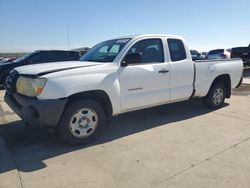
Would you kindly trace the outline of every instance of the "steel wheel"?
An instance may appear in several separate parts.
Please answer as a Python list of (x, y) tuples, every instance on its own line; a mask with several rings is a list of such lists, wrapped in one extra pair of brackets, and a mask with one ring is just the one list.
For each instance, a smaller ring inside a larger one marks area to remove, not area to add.
[(213, 98), (212, 99), (214, 104), (217, 106), (221, 104), (223, 100), (224, 94), (223, 90), (221, 89), (223, 88), (218, 88), (214, 91)]
[(219, 83), (214, 83), (211, 87), (208, 93), (204, 98), (203, 103), (204, 101), (205, 106), (211, 109), (217, 109), (221, 107), (224, 103), (226, 95), (225, 85), (223, 83), (217, 82)]
[(74, 102), (67, 106), (62, 116), (58, 129), (60, 135), (63, 140), (70, 144), (76, 145), (81, 144), (87, 144), (97, 139), (100, 134), (104, 131), (106, 120), (106, 116), (104, 110), (100, 104), (93, 100), (78, 100)]
[(97, 128), (98, 122), (98, 116), (96, 112), (92, 109), (88, 108), (82, 108), (75, 113), (74, 113), (70, 119), (69, 126), (71, 132), (74, 137), (79, 138), (87, 137), (91, 135), (95, 130)]

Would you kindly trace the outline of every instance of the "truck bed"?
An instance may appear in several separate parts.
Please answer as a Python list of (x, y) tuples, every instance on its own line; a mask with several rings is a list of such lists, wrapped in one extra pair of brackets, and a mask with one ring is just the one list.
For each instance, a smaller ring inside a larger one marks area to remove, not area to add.
[(194, 83), (195, 93), (195, 97), (200, 97), (205, 96), (208, 92), (210, 88), (206, 87), (209, 85), (210, 86), (217, 76), (222, 75), (230, 75), (231, 83), (231, 88), (235, 88), (238, 84), (242, 75), (240, 75), (242, 72), (243, 67), (242, 60), (240, 59), (219, 59), (217, 60), (203, 60), (195, 61), (194, 63), (196, 72), (195, 74)]

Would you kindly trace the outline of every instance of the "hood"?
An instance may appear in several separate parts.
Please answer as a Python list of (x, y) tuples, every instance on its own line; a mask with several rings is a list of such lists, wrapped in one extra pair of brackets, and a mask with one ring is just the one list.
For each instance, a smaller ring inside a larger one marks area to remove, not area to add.
[(93, 62), (89, 62), (73, 61), (69, 61), (65, 62), (61, 62), (47, 63), (32, 65), (22, 66), (14, 69), (20, 74), (29, 75), (39, 75), (39, 76), (55, 72), (63, 71), (66, 70), (79, 68), (86, 67), (101, 65), (104, 63)]

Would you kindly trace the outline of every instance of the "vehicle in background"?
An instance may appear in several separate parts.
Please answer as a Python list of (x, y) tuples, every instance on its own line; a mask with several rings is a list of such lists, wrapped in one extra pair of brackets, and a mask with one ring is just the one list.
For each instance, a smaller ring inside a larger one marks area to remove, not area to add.
[(192, 56), (192, 60), (195, 60), (193, 61), (198, 60), (202, 60), (206, 59), (206, 55), (204, 55), (200, 53), (196, 50), (190, 50), (191, 56)]
[(88, 47), (84, 47), (80, 48), (73, 49), (73, 50), (78, 52), (82, 55), (81, 56), (85, 54), (86, 52), (87, 54), (87, 50), (88, 52), (90, 48)]
[(4, 63), (9, 61), (9, 59), (8, 58), (4, 58), (0, 60), (0, 63)]
[(248, 47), (240, 47), (232, 48), (231, 57), (232, 58), (241, 58), (243, 60), (244, 66), (250, 66), (250, 43)]
[(13, 57), (11, 58), (3, 58), (0, 62), (1, 63), (7, 63), (15, 60), (17, 58)]
[(128, 37), (109, 40), (100, 43), (91, 49), (77, 62), (71, 62), (43, 64), (26, 66), (16, 68), (10, 72), (6, 79), (4, 86), (6, 88), (5, 101), (28, 125), (40, 125), (49, 129), (53, 129), (58, 130), (62, 138), (66, 141), (72, 144), (85, 144), (90, 142), (97, 138), (105, 128), (106, 118), (131, 111), (169, 103), (173, 103), (193, 99), (202, 99), (208, 108), (217, 109), (223, 106), (225, 98), (230, 98), (232, 89), (239, 86), (242, 81), (243, 64), (241, 59), (219, 60), (209, 60), (193, 61), (188, 46), (182, 37), (163, 35), (138, 35)]
[(231, 49), (215, 49), (217, 50), (212, 50), (208, 52), (207, 57), (207, 59), (230, 59), (231, 53), (230, 54)]
[(201, 52), (201, 54), (205, 56), (206, 59), (207, 57), (208, 52)]
[(73, 51), (53, 50), (47, 51), (43, 50), (39, 50), (31, 53), (26, 54), (23, 56), (13, 61), (6, 62), (2, 62), (0, 65), (0, 84), (1, 86), (4, 82), (6, 76), (10, 70), (17, 67), (27, 65), (45, 63), (52, 62), (71, 61), (79, 61), (80, 57), (80, 53), (78, 52)]
[(2, 63), (6, 63), (10, 61), (8, 58), (4, 58), (6, 59), (2, 59), (0, 62), (2, 65)]

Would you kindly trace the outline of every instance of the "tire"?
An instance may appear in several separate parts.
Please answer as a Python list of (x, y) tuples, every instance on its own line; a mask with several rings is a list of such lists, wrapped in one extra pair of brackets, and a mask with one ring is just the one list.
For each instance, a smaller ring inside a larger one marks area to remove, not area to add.
[(207, 95), (204, 99), (203, 101), (205, 106), (210, 109), (216, 109), (221, 108), (224, 103), (226, 96), (225, 85), (223, 83), (217, 82), (218, 83), (214, 83), (210, 89)]
[(62, 116), (59, 126), (59, 133), (62, 139), (68, 143), (72, 145), (88, 144), (98, 138), (98, 137), (103, 131), (105, 127), (106, 120), (106, 116), (103, 109), (100, 104), (92, 100), (80, 100), (82, 101), (77, 101), (67, 107)]

